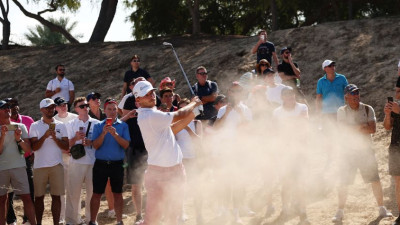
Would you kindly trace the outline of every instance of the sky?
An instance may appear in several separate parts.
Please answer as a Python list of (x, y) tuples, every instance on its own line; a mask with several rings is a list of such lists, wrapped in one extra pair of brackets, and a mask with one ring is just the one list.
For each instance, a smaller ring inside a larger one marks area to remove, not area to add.
[[(99, 15), (101, 4), (101, 0), (95, 0), (91, 1), (87, 0), (82, 0), (80, 9), (74, 14), (69, 12), (64, 14), (59, 12), (55, 13), (46, 13), (41, 15), (45, 18), (51, 16), (55, 18), (64, 17), (69, 17), (71, 23), (75, 21), (78, 22), (71, 35), (78, 34), (82, 34), (84, 37), (77, 39), (81, 42), (88, 42)], [(11, 24), (11, 33), (10, 40), (15, 43), (20, 44), (29, 45), (30, 43), (24, 36), (24, 34), (29, 32), (27, 28), (35, 28), (36, 25), (41, 25), (36, 20), (25, 16), (14, 3), (10, 0), (9, 20)], [(121, 1), (119, 1), (117, 11), (113, 21), (105, 39), (105, 41), (129, 41), (133, 40), (132, 33), (132, 22), (125, 22), (126, 19), (134, 9), (125, 9)], [(20, 0), (20, 3), (29, 11), (36, 14), (39, 11), (43, 10), (46, 6), (44, 3), (36, 4), (32, 3), (28, 4), (26, 0)], [(2, 25), (0, 22), (0, 28), (2, 31)], [(2, 40), (2, 32), (0, 32), (1, 38)], [(4, 3), (6, 1), (0, 0)]]

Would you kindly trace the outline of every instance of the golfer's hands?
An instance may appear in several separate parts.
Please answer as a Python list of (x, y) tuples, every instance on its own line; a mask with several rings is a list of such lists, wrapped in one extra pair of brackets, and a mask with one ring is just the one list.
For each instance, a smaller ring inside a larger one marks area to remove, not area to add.
[(192, 98), (191, 101), (192, 102), (194, 102), (196, 107), (202, 104), (202, 101), (198, 98), (200, 97), (196, 96)]

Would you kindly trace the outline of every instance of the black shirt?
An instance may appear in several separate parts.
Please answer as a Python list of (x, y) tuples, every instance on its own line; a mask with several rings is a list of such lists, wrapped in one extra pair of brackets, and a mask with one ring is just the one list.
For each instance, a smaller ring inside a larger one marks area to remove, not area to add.
[(266, 59), (272, 66), (273, 64), (272, 59), (272, 55), (274, 51), (275, 53), (275, 47), (273, 43), (267, 41), (267, 42), (260, 44), (257, 50), (257, 62), (258, 64), (261, 59)]
[[(140, 77), (144, 77), (147, 80), (152, 77), (148, 74), (148, 72), (140, 68), (135, 72), (131, 69), (131, 70), (126, 71), (123, 82), (127, 83), (128, 88), (129, 86), (129, 85), (133, 79)], [(126, 94), (127, 94), (132, 92), (129, 87), (128, 89), (127, 87)]]
[[(137, 122), (137, 117), (127, 119), (126, 123), (128, 124), (130, 136), (131, 138), (130, 146), (134, 149), (141, 150), (145, 150), (145, 147), (141, 132)], [(132, 95), (126, 99), (123, 109), (128, 110), (138, 109), (137, 108), (135, 102), (135, 97)]]
[(400, 146), (400, 115), (393, 112), (392, 111), (391, 116), (394, 120), (393, 121), (393, 126), (391, 138), (391, 142), (390, 145), (393, 146)]
[[(288, 63), (284, 61), (282, 61), (281, 64), (278, 65), (278, 72), (283, 72), (285, 75), (290, 76), (295, 76), (295, 74), (290, 64), (291, 63)], [(298, 67), (297, 63), (292, 63), (294, 64), (297, 69)]]
[[(214, 93), (218, 93), (218, 86), (216, 82), (214, 82), (207, 80), (204, 86), (202, 86), (197, 83), (193, 86), (192, 87), (194, 94), (200, 98), (204, 96), (208, 96)], [(196, 119), (203, 120), (207, 120), (217, 115), (217, 110), (213, 107), (214, 102), (210, 102), (203, 105), (204, 111), (204, 115), (202, 116), (200, 115), (196, 117)]]
[(108, 117), (102, 112), (101, 108), (99, 108), (100, 114), (100, 118), (96, 117), (92, 112), (93, 111), (89, 110), (89, 116), (92, 118), (96, 119), (100, 121), (102, 121)]

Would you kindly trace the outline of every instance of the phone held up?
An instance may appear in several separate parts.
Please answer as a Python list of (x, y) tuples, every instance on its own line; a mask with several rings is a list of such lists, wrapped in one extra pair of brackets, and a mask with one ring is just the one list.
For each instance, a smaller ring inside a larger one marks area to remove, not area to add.
[(112, 126), (113, 120), (112, 122), (112, 118), (107, 118), (106, 121), (106, 125), (111, 126)]
[(393, 102), (393, 97), (387, 97), (387, 101), (389, 102)]

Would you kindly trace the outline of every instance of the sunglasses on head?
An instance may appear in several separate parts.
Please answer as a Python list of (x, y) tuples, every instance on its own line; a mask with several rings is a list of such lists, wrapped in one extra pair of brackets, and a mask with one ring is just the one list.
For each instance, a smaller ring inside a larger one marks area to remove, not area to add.
[(198, 73), (198, 74), (203, 76), (208, 74), (206, 73), (208, 72), (202, 72)]
[(89, 107), (89, 104), (84, 104), (77, 106), (81, 109), (84, 109), (85, 107)]

